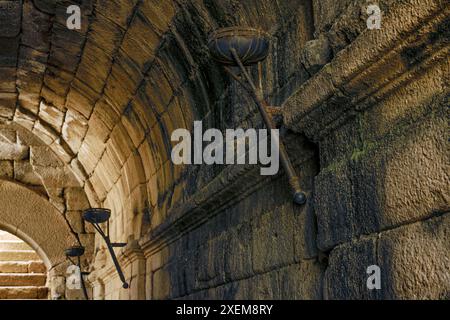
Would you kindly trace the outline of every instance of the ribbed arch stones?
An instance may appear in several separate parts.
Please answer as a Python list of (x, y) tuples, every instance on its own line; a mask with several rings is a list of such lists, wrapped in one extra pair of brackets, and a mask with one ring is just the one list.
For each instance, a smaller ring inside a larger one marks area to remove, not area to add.
[(63, 250), (67, 248), (78, 244), (78, 240), (72, 232), (63, 216), (42, 196), (26, 187), (14, 182), (5, 180), (0, 180), (0, 228), (17, 236), (27, 242), (41, 257), (49, 270), (67, 261)]

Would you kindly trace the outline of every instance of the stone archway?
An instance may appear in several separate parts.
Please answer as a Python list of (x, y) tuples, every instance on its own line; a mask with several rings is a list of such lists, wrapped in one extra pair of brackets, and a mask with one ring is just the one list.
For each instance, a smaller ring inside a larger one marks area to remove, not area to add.
[(65, 295), (64, 279), (67, 262), (64, 251), (68, 247), (80, 244), (75, 235), (71, 230), (63, 216), (51, 203), (42, 196), (35, 192), (17, 183), (5, 180), (0, 180), (0, 229), (4, 230), (19, 237), (30, 245), (38, 254), (45, 264), (49, 273), (49, 287), (52, 293), (52, 297), (59, 298)]
[(78, 240), (72, 232), (63, 216), (47, 201), (41, 196), (25, 187), (13, 182), (5, 181), (0, 181), (0, 203), (2, 204), (0, 208), (0, 227), (6, 231), (16, 235), (28, 243), (42, 258), (49, 270), (54, 268), (66, 261), (64, 250), (68, 247), (78, 244)]

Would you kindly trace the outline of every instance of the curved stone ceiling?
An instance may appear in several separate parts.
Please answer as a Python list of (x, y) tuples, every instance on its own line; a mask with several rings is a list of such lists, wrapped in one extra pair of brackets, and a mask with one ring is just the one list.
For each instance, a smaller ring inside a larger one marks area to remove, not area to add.
[[(187, 168), (172, 166), (169, 159), (171, 145), (170, 134), (176, 128), (190, 128), (194, 120), (214, 121), (215, 109), (220, 97), (224, 94), (228, 81), (221, 69), (211, 61), (206, 42), (209, 33), (219, 26), (244, 25), (260, 27), (273, 33), (287, 24), (292, 13), (309, 11), (310, 1), (289, 1), (279, 2), (268, 0), (255, 2), (229, 1), (92, 0), (81, 2), (82, 30), (69, 30), (66, 26), (66, 8), (78, 1), (27, 0), (2, 2), (8, 7), (5, 18), (9, 23), (0, 25), (0, 122), (19, 125), (35, 135), (54, 151), (81, 182), (92, 206), (101, 205), (113, 209), (112, 234), (132, 233), (141, 228), (141, 213), (151, 209), (156, 216), (184, 197), (186, 187), (182, 182)], [(308, 38), (312, 34), (311, 21), (305, 18), (304, 25), (299, 30), (298, 40)]]

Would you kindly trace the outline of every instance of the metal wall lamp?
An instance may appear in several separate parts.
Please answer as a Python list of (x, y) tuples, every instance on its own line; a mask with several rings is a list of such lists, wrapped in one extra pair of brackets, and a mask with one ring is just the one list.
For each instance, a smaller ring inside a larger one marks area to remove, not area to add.
[[(88, 222), (91, 223), (96, 230), (103, 238), (107, 246), (120, 279), (123, 283), (122, 287), (126, 289), (129, 288), (129, 284), (126, 281), (123, 273), (119, 263), (116, 256), (113, 248), (126, 246), (126, 243), (112, 243), (109, 236), (109, 219), (111, 215), (111, 210), (103, 208), (92, 208), (84, 211), (83, 215), (83, 219)], [(101, 224), (107, 222), (106, 233), (104, 232), (100, 225)]]
[[(268, 113), (268, 105), (264, 99), (264, 95), (262, 87), (262, 69), (261, 62), (268, 56), (270, 44), (268, 34), (262, 31), (256, 29), (243, 27), (231, 27), (217, 30), (210, 35), (208, 42), (208, 46), (215, 60), (224, 65), (226, 72), (242, 86), (253, 98), (268, 129), (277, 129), (272, 118)], [(285, 146), (282, 141), (275, 141), (278, 142), (281, 161), (289, 180), (289, 183), (292, 190), (294, 202), (299, 205), (306, 203), (307, 198), (305, 193), (301, 190), (299, 179), (290, 160)], [(258, 64), (259, 87), (256, 86), (246, 68), (246, 67)], [(228, 67), (235, 67), (239, 68), (241, 75), (236, 74)], [(277, 138), (272, 136), (272, 139)]]
[[(85, 248), (81, 246), (75, 246), (67, 249), (65, 251), (66, 256), (70, 262), (74, 265), (78, 266), (78, 267), (80, 271), (80, 280), (84, 296), (86, 300), (90, 300), (89, 299), (83, 276), (89, 274), (89, 272), (82, 272), (81, 269), (81, 257), (84, 253), (85, 252)], [(72, 258), (77, 258), (77, 261), (73, 261)]]

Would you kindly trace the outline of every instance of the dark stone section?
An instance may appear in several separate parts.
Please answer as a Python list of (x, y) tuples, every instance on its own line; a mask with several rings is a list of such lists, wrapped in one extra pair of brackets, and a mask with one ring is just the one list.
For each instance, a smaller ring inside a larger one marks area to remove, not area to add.
[(359, 299), (363, 300), (370, 299), (375, 299), (380, 297), (378, 290), (369, 290), (367, 287), (367, 279), (369, 276), (367, 273), (367, 268), (372, 265), (377, 265), (377, 257), (376, 238), (367, 238), (349, 242), (343, 245), (334, 248), (329, 257), (329, 264), (326, 270), (324, 280), (324, 299), (337, 299), (344, 300)]
[(19, 34), (20, 30), (22, 13), (22, 5), (21, 1), (0, 1), (0, 37), (15, 37)]

